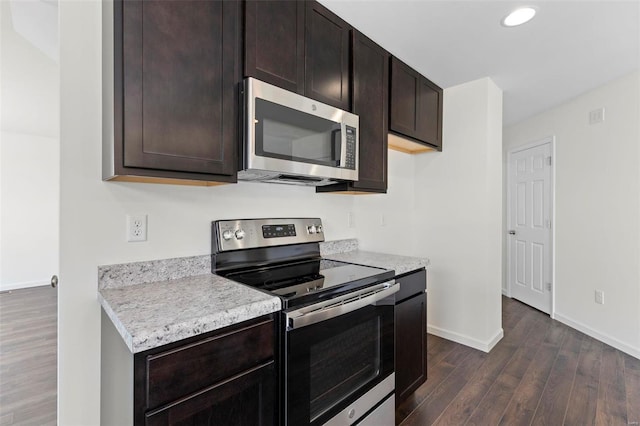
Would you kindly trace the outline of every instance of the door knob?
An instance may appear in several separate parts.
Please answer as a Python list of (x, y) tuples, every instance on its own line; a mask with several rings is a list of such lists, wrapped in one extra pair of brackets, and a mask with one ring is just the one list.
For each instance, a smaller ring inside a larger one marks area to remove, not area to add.
[(516, 231), (514, 230), (509, 230), (509, 234), (512, 235), (516, 235)]
[(58, 283), (58, 279), (57, 275), (53, 275), (51, 278), (51, 282), (50, 282), (52, 287), (55, 288), (57, 287)]

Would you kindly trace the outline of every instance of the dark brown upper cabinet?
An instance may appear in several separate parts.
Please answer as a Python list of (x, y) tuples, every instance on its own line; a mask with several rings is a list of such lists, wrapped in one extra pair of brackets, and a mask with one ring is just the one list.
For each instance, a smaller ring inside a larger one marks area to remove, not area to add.
[(349, 47), (351, 26), (316, 1), (306, 3), (305, 39), (306, 43), (305, 50), (306, 69), (305, 76), (305, 94), (309, 97), (345, 110), (350, 110)]
[(113, 176), (126, 181), (126, 177), (159, 178), (161, 182), (176, 179), (202, 181), (235, 182), (237, 164), (238, 102), (237, 85), (240, 80), (240, 43), (241, 3), (225, 1), (179, 1), (150, 0), (146, 1), (115, 1), (114, 8), (114, 116)]
[(351, 101), (350, 97), (349, 58), (349, 39), (351, 27), (343, 20), (315, 1), (292, 1), (250, 0), (246, 2), (245, 17), (245, 61), (244, 74), (333, 106), (350, 111)]
[(245, 12), (245, 51), (244, 74), (293, 92), (304, 94), (305, 24), (305, 3), (291, 0), (281, 1), (247, 1)]
[(361, 192), (377, 192), (386, 193), (387, 185), (387, 146), (388, 124), (388, 85), (389, 53), (360, 33), (354, 30), (352, 38), (352, 52), (353, 84), (352, 88), (353, 112), (359, 115), (359, 180), (355, 182), (348, 182), (322, 187), (316, 187), (318, 192), (346, 191)]
[(390, 115), (389, 127), (391, 132), (406, 137), (440, 151), (442, 150), (442, 89), (393, 56), (391, 60)]

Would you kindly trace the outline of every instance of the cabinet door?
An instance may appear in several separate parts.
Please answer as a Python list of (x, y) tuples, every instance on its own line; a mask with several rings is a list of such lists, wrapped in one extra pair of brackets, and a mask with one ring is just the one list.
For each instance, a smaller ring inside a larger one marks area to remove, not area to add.
[(149, 426), (201, 426), (208, 425), (213, 426), (226, 425), (249, 426), (266, 426), (275, 424), (275, 384), (274, 365), (272, 361), (267, 364), (253, 369), (220, 383), (205, 389), (191, 396), (147, 414), (145, 424)]
[(390, 117), (390, 130), (394, 132), (428, 144), (441, 150), (442, 146), (442, 89), (396, 58), (392, 58), (391, 74)]
[(426, 344), (426, 293), (421, 293), (396, 305), (395, 315), (396, 325), (396, 407), (402, 402), (422, 384), (427, 379)]
[(417, 115), (418, 117), (417, 138), (434, 146), (441, 150), (442, 146), (442, 89), (423, 77), (420, 82), (419, 91), (418, 110)]
[(352, 185), (357, 189), (368, 189), (386, 192), (387, 184), (387, 146), (388, 124), (388, 84), (389, 54), (379, 46), (358, 32), (354, 31), (353, 42), (353, 112), (360, 116), (359, 131), (359, 180)]
[(245, 17), (245, 76), (250, 76), (293, 92), (304, 94), (304, 28), (305, 2), (287, 0), (279, 1), (261, 1), (251, 0), (246, 2)]
[(349, 42), (350, 26), (337, 16), (315, 1), (308, 1), (307, 4), (305, 26), (305, 57), (306, 61), (305, 74), (305, 96), (345, 110), (350, 110), (349, 48)]
[(240, 3), (223, 1), (187, 1), (151, 0), (147, 1), (126, 1), (122, 3), (122, 37), (123, 107), (122, 116), (123, 136), (122, 163), (124, 167), (226, 175), (234, 175), (236, 171), (237, 141), (237, 84), (239, 80), (239, 35)]
[(392, 58), (391, 75), (390, 127), (391, 130), (413, 138), (418, 138), (418, 102), (420, 86), (420, 74), (395, 58)]

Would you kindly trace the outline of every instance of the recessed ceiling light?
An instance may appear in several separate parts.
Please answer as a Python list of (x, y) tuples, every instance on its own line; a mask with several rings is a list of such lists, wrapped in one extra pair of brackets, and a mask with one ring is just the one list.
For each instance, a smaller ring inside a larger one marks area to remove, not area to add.
[(535, 16), (536, 12), (535, 8), (529, 7), (523, 7), (515, 10), (505, 17), (501, 22), (503, 26), (510, 27), (521, 25), (529, 21)]

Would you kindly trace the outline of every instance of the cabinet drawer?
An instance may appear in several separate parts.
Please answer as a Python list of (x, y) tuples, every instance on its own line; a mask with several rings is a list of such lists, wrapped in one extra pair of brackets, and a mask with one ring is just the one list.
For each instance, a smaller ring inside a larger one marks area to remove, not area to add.
[(152, 409), (218, 382), (274, 358), (274, 328), (273, 319), (254, 325), (214, 336), (183, 346), (155, 354), (147, 355), (145, 359), (146, 375), (145, 379), (146, 397), (146, 409)]
[(275, 424), (275, 407), (274, 398), (275, 386), (274, 363), (271, 361), (207, 388), (202, 391), (160, 409), (147, 413), (145, 419), (145, 426), (192, 425), (205, 425), (270, 426)]
[(426, 287), (426, 272), (425, 268), (420, 270), (395, 279), (400, 283), (400, 289), (395, 296), (396, 303), (404, 300), (412, 296), (425, 291)]

